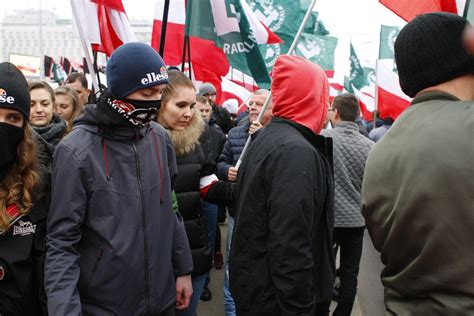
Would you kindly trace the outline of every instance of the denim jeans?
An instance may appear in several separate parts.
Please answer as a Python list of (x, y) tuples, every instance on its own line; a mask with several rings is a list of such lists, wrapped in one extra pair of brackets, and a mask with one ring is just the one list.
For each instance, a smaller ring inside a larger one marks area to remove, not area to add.
[(229, 215), (228, 218), (227, 245), (226, 243), (226, 256), (224, 268), (225, 273), (224, 280), (224, 302), (225, 312), (226, 316), (236, 316), (235, 304), (230, 291), (229, 284), (229, 257), (231, 250), (232, 237), (234, 225), (234, 218)]
[(191, 297), (190, 303), (188, 308), (184, 310), (176, 311), (176, 316), (196, 316), (197, 307), (200, 300), (201, 293), (205, 283), (207, 274), (201, 274), (203, 275), (193, 276), (192, 275), (192, 279), (193, 293)]
[(352, 228), (338, 227), (334, 227), (334, 243), (338, 243), (340, 250), (340, 265), (339, 272), (341, 284), (339, 290), (338, 303), (336, 309), (333, 314), (339, 316), (345, 315), (350, 316), (357, 291), (357, 280), (362, 250), (364, 231), (365, 227), (356, 227)]
[[(209, 203), (205, 201), (202, 201), (202, 219), (206, 227), (207, 232), (212, 254), (214, 254), (214, 249), (215, 245), (217, 224), (218, 210), (218, 206), (214, 204)], [(210, 275), (211, 274), (207, 273), (205, 285), (207, 286), (210, 281)]]

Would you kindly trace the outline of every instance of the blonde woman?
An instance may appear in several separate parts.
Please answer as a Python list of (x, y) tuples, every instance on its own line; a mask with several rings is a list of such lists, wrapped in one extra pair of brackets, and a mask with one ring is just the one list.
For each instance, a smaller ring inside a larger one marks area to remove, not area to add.
[[(209, 133), (207, 126), (203, 120), (199, 111), (195, 106), (196, 102), (196, 91), (192, 82), (182, 73), (178, 71), (170, 71), (169, 76), (169, 83), (163, 92), (162, 103), (158, 116), (158, 121), (167, 131), (171, 138), (175, 150), (178, 169), (178, 175), (175, 186), (175, 191), (180, 213), (183, 217), (193, 259), (193, 271), (192, 275), (193, 291), (189, 308), (176, 313), (180, 316), (194, 316), (206, 279), (207, 274), (212, 266), (212, 253), (205, 226), (209, 226), (209, 223), (205, 223), (201, 220), (203, 213), (201, 198), (225, 197), (230, 191), (228, 183), (216, 182), (218, 178), (214, 175), (215, 167), (215, 162), (211, 153)], [(217, 200), (209, 200), (214, 203)], [(225, 190), (218, 193), (220, 189)]]
[(46, 297), (44, 291), (43, 272), (45, 247), (45, 224), (48, 207), (48, 199), (42, 194), (44, 187), (39, 179), (45, 179), (38, 168), (35, 141), (28, 121), (30, 112), (30, 98), (26, 80), (19, 70), (13, 65), (9, 63), (1, 63), (0, 68), (0, 86), (5, 102), (0, 102), (0, 299), (0, 315), (47, 315), (46, 306)]
[(67, 129), (67, 134), (72, 130), (73, 122), (79, 115), (81, 111), (79, 104), (79, 98), (77, 92), (69, 86), (61, 86), (54, 90), (55, 96), (55, 112), (66, 121)]

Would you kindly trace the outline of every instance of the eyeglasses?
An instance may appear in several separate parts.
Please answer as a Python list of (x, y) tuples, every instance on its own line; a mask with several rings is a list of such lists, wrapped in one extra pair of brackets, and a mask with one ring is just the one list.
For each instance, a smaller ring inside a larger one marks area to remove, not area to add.
[(217, 94), (213, 92), (209, 93), (207, 93), (203, 95), (205, 97), (214, 96)]

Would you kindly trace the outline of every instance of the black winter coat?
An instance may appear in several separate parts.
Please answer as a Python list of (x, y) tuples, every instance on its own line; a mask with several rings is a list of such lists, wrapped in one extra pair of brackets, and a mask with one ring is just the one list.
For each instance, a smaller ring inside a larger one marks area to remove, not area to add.
[(335, 269), (332, 242), (332, 233), (334, 220), (333, 209), (334, 186), (331, 163), (332, 144), (330, 140), (317, 135), (302, 125), (283, 119), (274, 117), (253, 143), (239, 170), (236, 187), (237, 195), (235, 224), (230, 261), (230, 284), (238, 315), (313, 315), (316, 304), (331, 301)]
[(4, 235), (0, 235), (0, 315), (11, 316), (26, 316), (47, 315), (46, 297), (44, 287), (44, 260), (45, 254), (46, 220), (50, 201), (49, 186), (42, 188), (43, 194), (35, 203), (31, 211), (14, 223)]

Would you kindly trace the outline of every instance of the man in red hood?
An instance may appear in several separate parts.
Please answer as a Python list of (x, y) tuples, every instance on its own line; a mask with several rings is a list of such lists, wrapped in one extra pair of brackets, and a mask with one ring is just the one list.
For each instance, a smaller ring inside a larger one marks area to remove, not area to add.
[(236, 187), (235, 224), (230, 262), (230, 284), (238, 315), (250, 316), (301, 315), (328, 315), (334, 278), (334, 256), (332, 247), (333, 209), (332, 144), (330, 140), (318, 135), (325, 121), (328, 103), (328, 82), (324, 71), (318, 66), (301, 57), (282, 55), (277, 59), (273, 72), (272, 92), (273, 98), (273, 118), (252, 144), (239, 170)]

